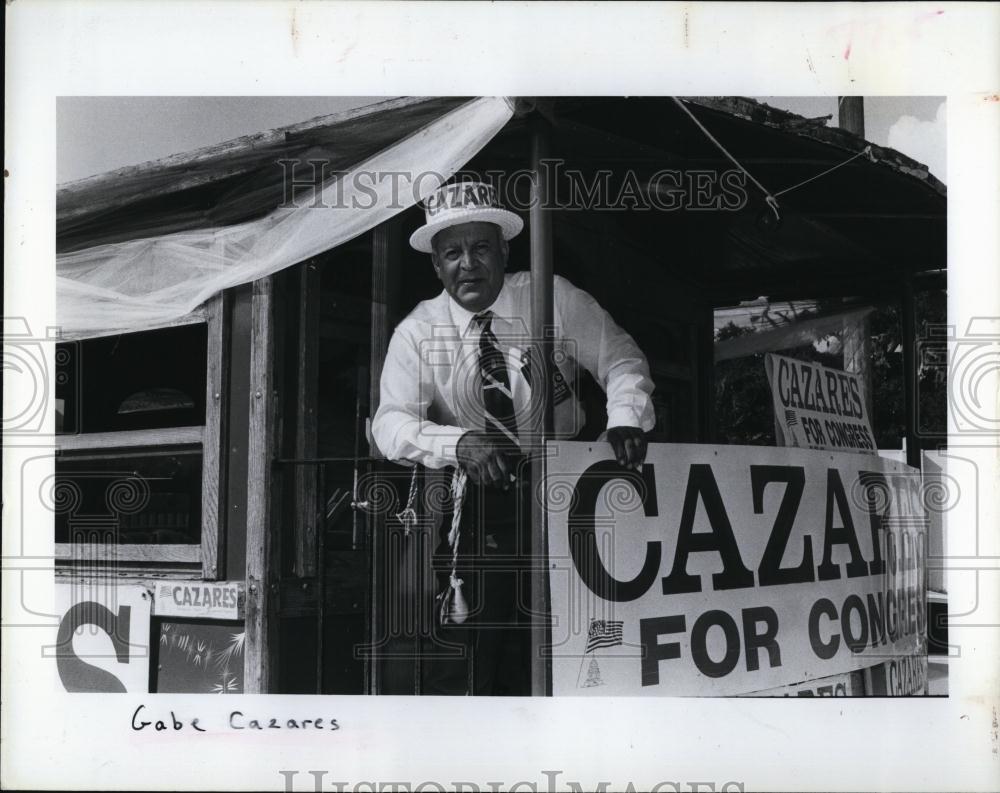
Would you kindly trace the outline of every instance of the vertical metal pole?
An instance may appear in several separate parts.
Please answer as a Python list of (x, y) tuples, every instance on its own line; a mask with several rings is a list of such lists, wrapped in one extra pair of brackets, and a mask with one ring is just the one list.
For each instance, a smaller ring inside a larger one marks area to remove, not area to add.
[(906, 439), (906, 464), (920, 469), (921, 455), (917, 434), (917, 410), (918, 380), (916, 368), (916, 338), (917, 332), (914, 306), (915, 300), (912, 276), (908, 274), (904, 277), (901, 301), (901, 333), (903, 352), (903, 367), (905, 418), (904, 434)]
[(551, 215), (548, 206), (548, 187), (541, 163), (548, 154), (551, 133), (548, 122), (536, 114), (532, 122), (531, 148), (532, 190), (530, 209), (530, 253), (532, 301), (531, 331), (538, 354), (533, 362), (540, 366), (534, 378), (536, 385), (532, 390), (531, 432), (530, 551), (531, 556), (530, 599), (532, 611), (531, 640), (531, 688), (533, 696), (547, 696), (550, 692), (549, 659), (542, 656), (542, 649), (549, 644), (549, 609), (545, 502), (540, 496), (545, 466), (545, 440), (551, 436), (553, 425), (552, 379), (550, 373), (552, 362), (552, 332), (554, 316)]

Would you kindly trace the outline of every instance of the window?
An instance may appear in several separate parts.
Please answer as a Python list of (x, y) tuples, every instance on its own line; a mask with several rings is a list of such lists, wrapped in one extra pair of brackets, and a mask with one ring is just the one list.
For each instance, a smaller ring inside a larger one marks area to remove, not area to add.
[[(859, 366), (868, 385), (868, 411), (878, 450), (898, 453), (906, 438), (905, 389), (903, 345), (909, 343), (930, 354), (944, 349), (934, 345), (934, 330), (944, 324), (946, 297), (944, 290), (925, 290), (916, 293), (917, 338), (905, 340), (898, 302), (881, 300), (847, 306), (840, 299), (771, 302), (763, 298), (715, 311), (715, 395), (717, 442), (752, 445), (775, 445), (775, 435), (771, 393), (764, 367), (764, 355), (769, 352), (810, 361), (832, 368), (858, 371)], [(946, 431), (945, 356), (927, 354), (918, 362), (917, 431), (927, 437), (944, 437)]]
[(223, 339), (222, 296), (210, 300), (192, 324), (57, 344), (56, 427), (57, 431), (55, 540), (57, 559), (64, 563), (101, 561), (173, 566), (184, 565), (211, 579), (216, 578), (220, 523), (219, 496)]

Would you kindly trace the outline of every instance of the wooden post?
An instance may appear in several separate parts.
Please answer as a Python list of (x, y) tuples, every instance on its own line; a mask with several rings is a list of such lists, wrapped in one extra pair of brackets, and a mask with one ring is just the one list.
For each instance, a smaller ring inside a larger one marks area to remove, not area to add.
[(205, 423), (202, 446), (203, 484), (201, 503), (202, 519), (201, 549), (202, 565), (203, 580), (219, 580), (225, 578), (220, 547), (224, 551), (225, 516), (222, 510), (221, 486), (226, 480), (225, 472), (227, 456), (224, 452), (227, 426), (225, 404), (228, 398), (225, 392), (228, 381), (228, 366), (229, 328), (226, 293), (220, 293), (208, 301), (207, 338), (207, 369)]
[(270, 693), (276, 676), (273, 660), (277, 657), (277, 625), (275, 603), (277, 593), (276, 572), (272, 563), (273, 547), (275, 540), (272, 521), (272, 468), (275, 444), (275, 397), (273, 389), (274, 341), (273, 302), (274, 276), (254, 282), (252, 302), (248, 457), (247, 472), (246, 601), (244, 667), (244, 694)]
[(862, 138), (865, 136), (865, 127), (863, 97), (857, 96), (843, 96), (838, 98), (838, 123), (839, 127)]
[(531, 639), (531, 687), (533, 696), (548, 696), (551, 691), (549, 659), (541, 654), (549, 645), (549, 615), (548, 568), (545, 502), (540, 497), (545, 470), (545, 440), (551, 437), (553, 425), (552, 366), (552, 336), (554, 328), (554, 301), (551, 216), (548, 206), (548, 186), (542, 163), (548, 155), (551, 134), (548, 122), (536, 114), (532, 121), (531, 167), (533, 172), (530, 211), (530, 253), (532, 301), (531, 330), (539, 370), (534, 376), (534, 382), (543, 386), (533, 388), (531, 394), (533, 424), (530, 428), (531, 489), (530, 494), (531, 521), (530, 526), (530, 599), (532, 614)]
[(247, 470), (249, 431), (249, 414), (251, 387), (250, 360), (250, 344), (253, 304), (253, 284), (246, 284), (234, 288), (227, 299), (227, 321), (230, 327), (229, 344), (229, 368), (225, 404), (227, 420), (227, 429), (225, 449), (226, 467), (225, 530), (224, 565), (227, 580), (244, 580), (246, 575), (246, 516), (248, 481)]

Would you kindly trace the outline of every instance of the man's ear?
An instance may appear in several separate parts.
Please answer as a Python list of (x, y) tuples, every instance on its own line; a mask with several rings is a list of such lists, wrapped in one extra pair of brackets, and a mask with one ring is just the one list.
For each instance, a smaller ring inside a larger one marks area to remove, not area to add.
[(431, 255), (432, 266), (433, 266), (436, 276), (441, 280), (441, 272), (439, 262), (439, 258), (436, 250), (432, 250)]
[(502, 233), (498, 228), (497, 234), (499, 245), (499, 249), (504, 266), (506, 270), (509, 254), (509, 244), (503, 237)]

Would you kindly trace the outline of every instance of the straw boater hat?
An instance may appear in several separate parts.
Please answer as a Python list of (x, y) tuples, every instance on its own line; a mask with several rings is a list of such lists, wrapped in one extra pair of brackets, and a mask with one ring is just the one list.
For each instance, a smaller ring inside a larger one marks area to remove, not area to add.
[(469, 222), (490, 222), (500, 227), (504, 240), (510, 240), (523, 229), (523, 221), (518, 215), (501, 207), (497, 199), (495, 188), (487, 183), (465, 181), (444, 185), (436, 190), (425, 202), (426, 222), (410, 236), (410, 245), (416, 250), (426, 253), (432, 252), (431, 241), (434, 235), (445, 228)]

